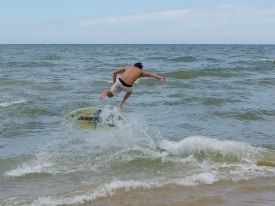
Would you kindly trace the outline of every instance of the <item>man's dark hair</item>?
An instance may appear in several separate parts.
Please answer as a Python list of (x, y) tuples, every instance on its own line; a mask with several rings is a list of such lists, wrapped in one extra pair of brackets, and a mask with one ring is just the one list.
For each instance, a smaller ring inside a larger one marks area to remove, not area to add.
[(139, 68), (140, 69), (144, 68), (143, 67), (142, 63), (138, 62), (139, 63), (135, 63), (134, 66)]

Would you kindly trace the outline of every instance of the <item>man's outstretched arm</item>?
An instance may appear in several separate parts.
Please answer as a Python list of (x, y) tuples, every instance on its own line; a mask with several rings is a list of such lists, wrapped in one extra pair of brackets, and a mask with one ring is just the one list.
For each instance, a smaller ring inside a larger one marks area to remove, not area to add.
[(142, 73), (142, 77), (150, 77), (155, 78), (161, 81), (165, 81), (165, 77), (159, 75), (155, 73), (144, 71)]

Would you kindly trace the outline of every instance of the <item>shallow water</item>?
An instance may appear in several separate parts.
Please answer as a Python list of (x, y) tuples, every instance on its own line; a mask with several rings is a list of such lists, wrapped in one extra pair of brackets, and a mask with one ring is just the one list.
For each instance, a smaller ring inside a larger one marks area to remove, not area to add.
[[(137, 205), (143, 205), (139, 198), (158, 196), (160, 191), (170, 194), (167, 205), (188, 204), (171, 194), (186, 192), (191, 195), (194, 189), (215, 187), (219, 189), (203, 193), (197, 203), (190, 200), (193, 205), (203, 202), (208, 205), (207, 200), (214, 201), (213, 205), (234, 205), (226, 199), (227, 193), (223, 193), (224, 184), (231, 188), (240, 187), (253, 181), (259, 181), (263, 188), (255, 194), (268, 194), (274, 191), (274, 185), (270, 186), (266, 178), (275, 179), (275, 95), (275, 46), (267, 45), (0, 45), (0, 115), (3, 119), (0, 123), (0, 205), (32, 205), (95, 204), (109, 205), (110, 201), (117, 204), (116, 199), (127, 200), (129, 194), (133, 196), (129, 199)], [(138, 61), (142, 61), (146, 69), (164, 75), (168, 81), (162, 82), (151, 79), (140, 79), (135, 85), (133, 94), (126, 103), (124, 110), (120, 111), (117, 107), (122, 95), (100, 102), (98, 98), (101, 91), (109, 87), (113, 70), (121, 66), (133, 64)], [(76, 108), (94, 106), (102, 108), (106, 113), (124, 117), (125, 121), (118, 122), (117, 128), (109, 131), (84, 129), (65, 120), (64, 116)], [(245, 201), (257, 202), (253, 199), (253, 195), (241, 197), (239, 201), (246, 205)], [(264, 205), (272, 205), (274, 199), (268, 197)], [(156, 201), (150, 205), (159, 205)]]

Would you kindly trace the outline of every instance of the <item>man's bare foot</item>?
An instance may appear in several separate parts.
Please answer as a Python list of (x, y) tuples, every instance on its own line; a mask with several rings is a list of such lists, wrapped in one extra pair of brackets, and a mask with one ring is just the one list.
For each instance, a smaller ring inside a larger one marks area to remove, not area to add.
[(99, 100), (103, 100), (107, 95), (107, 92), (105, 91), (103, 92), (102, 92), (99, 98), (101, 99)]

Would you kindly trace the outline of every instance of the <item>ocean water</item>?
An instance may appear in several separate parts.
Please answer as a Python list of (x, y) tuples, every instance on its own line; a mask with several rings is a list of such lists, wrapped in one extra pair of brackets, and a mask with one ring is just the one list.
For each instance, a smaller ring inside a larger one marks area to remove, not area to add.
[[(275, 205), (275, 49), (275, 45), (0, 45), (0, 205), (202, 205)], [(144, 69), (166, 76), (166, 82), (161, 82), (154, 79), (144, 78), (136, 82), (132, 96), (127, 101), (123, 110), (116, 108), (123, 94), (101, 102), (98, 97), (101, 91), (111, 86), (113, 70), (139, 61), (144, 64)], [(67, 121), (63, 116), (76, 109), (90, 106), (99, 107), (109, 114), (124, 117), (113, 130), (85, 129)]]

